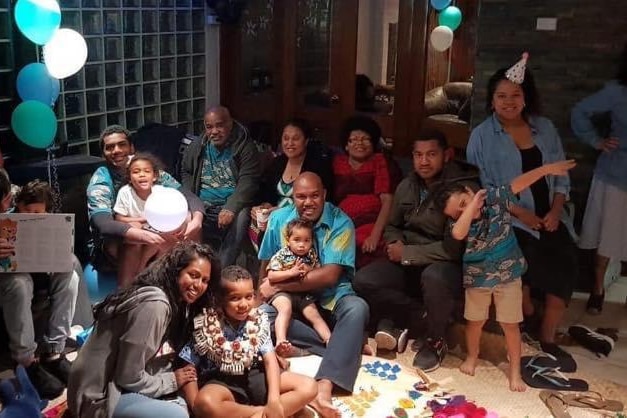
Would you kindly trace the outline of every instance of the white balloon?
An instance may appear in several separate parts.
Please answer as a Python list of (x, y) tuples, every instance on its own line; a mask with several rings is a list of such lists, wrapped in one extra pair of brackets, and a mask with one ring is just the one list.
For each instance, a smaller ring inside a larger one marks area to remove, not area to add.
[(179, 228), (184, 222), (188, 214), (188, 204), (183, 194), (177, 190), (172, 188), (158, 187), (153, 190), (146, 201), (144, 209), (144, 215), (149, 225), (153, 228), (161, 232), (170, 232)]
[(452, 30), (449, 27), (441, 25), (434, 28), (430, 36), (430, 40), (431, 44), (435, 50), (440, 51), (444, 51), (449, 48), (452, 44), (454, 35)]
[(55, 78), (60, 79), (66, 78), (78, 72), (84, 65), (86, 61), (88, 52), (86, 42), (82, 35), (71, 29), (64, 28), (57, 30), (51, 39), (43, 48), (44, 61), (50, 75)]

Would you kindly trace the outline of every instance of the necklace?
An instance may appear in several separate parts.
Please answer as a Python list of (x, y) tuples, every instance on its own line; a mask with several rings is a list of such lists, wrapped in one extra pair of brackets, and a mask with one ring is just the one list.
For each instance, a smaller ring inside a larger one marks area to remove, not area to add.
[(243, 335), (230, 342), (224, 335), (224, 324), (230, 326), (224, 317), (223, 313), (211, 308), (203, 310), (202, 314), (197, 315), (194, 319), (194, 345), (197, 352), (202, 355), (206, 355), (209, 359), (215, 363), (222, 373), (233, 375), (243, 375), (245, 370), (250, 369), (254, 362), (258, 357), (259, 347), (270, 338), (269, 327), (266, 315), (255, 308), (250, 311), (243, 325)]

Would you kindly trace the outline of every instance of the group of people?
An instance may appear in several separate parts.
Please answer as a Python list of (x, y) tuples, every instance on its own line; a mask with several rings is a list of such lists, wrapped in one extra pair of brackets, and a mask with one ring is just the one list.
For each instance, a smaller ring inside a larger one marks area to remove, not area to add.
[[(378, 348), (405, 350), (408, 338), (415, 338), (413, 366), (429, 372), (438, 368), (447, 353), (446, 334), (457, 307), (464, 306), (468, 354), (460, 370), (473, 375), (479, 352), (479, 339), (492, 302), (504, 331), (510, 362), (510, 390), (525, 390), (520, 374), (520, 322), (528, 327), (538, 323), (537, 337), (543, 350), (563, 362), (571, 357), (555, 343), (556, 330), (572, 295), (576, 274), (576, 247), (563, 209), (570, 189), (568, 173), (575, 161), (566, 160), (559, 135), (551, 122), (540, 115), (538, 94), (525, 58), (517, 65), (497, 71), (488, 82), (487, 119), (473, 130), (467, 148), (468, 163), (452, 160), (444, 134), (426, 129), (415, 135), (412, 152), (413, 170), (401, 181), (395, 163), (378, 151), (380, 129), (372, 119), (358, 115), (345, 121), (338, 152), (324, 152), (311, 141), (308, 125), (299, 119), (288, 122), (282, 131), (281, 152), (262, 173), (255, 146), (245, 130), (222, 106), (207, 110), (204, 135), (185, 149), (180, 184), (148, 156), (135, 155), (130, 133), (120, 126), (107, 127), (100, 138), (106, 164), (94, 173), (87, 189), (89, 217), (101, 256), (120, 263), (120, 289), (95, 307), (95, 327), (69, 373), (64, 371), (70, 411), (77, 417), (189, 417), (282, 417), (300, 413), (309, 404), (324, 418), (341, 416), (332, 403), (333, 391), (353, 391), (369, 326), (375, 326)], [(601, 309), (603, 290), (598, 278), (609, 257), (624, 258), (626, 228), (620, 215), (607, 221), (608, 205), (624, 203), (624, 143), (627, 139), (627, 48), (616, 81), (575, 107), (572, 124), (576, 133), (601, 150), (582, 234), (598, 248), (597, 281), (588, 305)], [(66, 296), (53, 299), (53, 308), (65, 315), (52, 316), (46, 353), (40, 362), (35, 361), (34, 335), (9, 329), (12, 353), (18, 362), (56, 374), (69, 324), (52, 324), (52, 318), (67, 320)], [(189, 217), (178, 230), (164, 235), (147, 226), (140, 210), (155, 186), (178, 188), (188, 200)], [(314, 380), (282, 370), (281, 358), (308, 352), (323, 357)], [(21, 289), (24, 306), (12, 314), (1, 299), (5, 321), (29, 310), (32, 285), (30, 276), (15, 274), (11, 280), (1, 279), (2, 297), (11, 293), (3, 288)], [(234, 263), (245, 239), (253, 239), (260, 263), (257, 283), (250, 272)], [(594, 112), (612, 110), (612, 138), (606, 139), (596, 134), (590, 120)], [(68, 293), (77, 278), (73, 273), (49, 277), (51, 288)], [(9, 243), (0, 241), (0, 256), (13, 250)], [(8, 192), (0, 175), (3, 205)]]

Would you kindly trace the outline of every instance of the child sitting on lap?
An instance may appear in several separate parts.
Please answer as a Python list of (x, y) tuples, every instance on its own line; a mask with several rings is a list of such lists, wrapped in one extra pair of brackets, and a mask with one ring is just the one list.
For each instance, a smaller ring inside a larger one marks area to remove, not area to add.
[[(268, 272), (267, 278), (271, 284), (289, 280), (298, 280), (305, 275), (312, 269), (320, 266), (318, 256), (313, 246), (313, 226), (311, 222), (299, 219), (295, 219), (288, 223), (287, 230), (288, 245), (277, 252), (270, 260), (267, 268)], [(319, 312), (311, 295), (299, 293), (278, 292), (267, 302), (276, 308), (277, 312), (275, 323), (276, 351), (279, 356), (288, 356), (292, 345), (286, 338), (293, 307), (297, 308), (310, 323), (325, 343), (330, 339), (331, 331)]]
[(313, 379), (290, 372), (281, 373), (272, 344), (268, 319), (264, 313), (255, 308), (255, 295), (252, 277), (249, 272), (238, 266), (230, 266), (223, 269), (218, 283), (211, 283), (218, 307), (208, 309), (194, 319), (194, 342), (186, 345), (178, 356), (194, 366), (198, 380), (186, 384), (182, 389), (186, 400), (196, 418), (237, 417), (276, 417), (293, 416), (317, 396), (317, 384)]
[(510, 391), (524, 391), (526, 387), (521, 378), (520, 370), (521, 340), (519, 324), (523, 320), (521, 275), (526, 271), (526, 262), (517, 242), (513, 231), (509, 205), (516, 200), (514, 196), (545, 176), (550, 175), (564, 175), (575, 166), (574, 159), (547, 164), (527, 172), (516, 178), (508, 185), (475, 192), (459, 183), (453, 183), (446, 185), (437, 197), (437, 206), (443, 209), (443, 213), (455, 221), (452, 227), (452, 237), (458, 240), (466, 240), (466, 248), (463, 258), (463, 277), (465, 290), (465, 309), (464, 316), (466, 321), (467, 358), (459, 368), (463, 372), (473, 376), (478, 359), (480, 338), (483, 326), (488, 317), (489, 310), (493, 297), (496, 310), (496, 318), (504, 331), (510, 365), (509, 372)]

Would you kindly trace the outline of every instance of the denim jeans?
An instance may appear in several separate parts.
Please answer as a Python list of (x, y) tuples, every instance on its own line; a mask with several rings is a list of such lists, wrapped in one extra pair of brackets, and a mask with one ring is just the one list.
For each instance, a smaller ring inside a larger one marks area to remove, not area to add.
[(158, 417), (177, 418), (189, 418), (189, 415), (186, 404), (183, 398), (178, 397), (174, 400), (170, 401), (155, 399), (136, 393), (126, 393), (121, 395), (119, 400), (112, 414), (113, 418), (154, 418)]
[[(352, 392), (355, 381), (361, 365), (361, 355), (364, 339), (364, 330), (368, 321), (369, 311), (367, 303), (360, 297), (353, 295), (341, 297), (332, 311), (328, 311), (318, 306), (321, 314), (332, 327), (331, 337), (326, 347), (316, 332), (308, 325), (297, 319), (291, 319), (287, 337), (292, 344), (305, 349), (313, 354), (322, 355), (322, 361), (315, 377), (316, 380), (327, 379), (345, 391)], [(261, 308), (267, 313), (273, 329), (276, 316), (276, 308), (264, 303)]]
[[(2, 273), (0, 277), (0, 306), (9, 338), (9, 347), (13, 358), (19, 362), (25, 361), (32, 358), (37, 348), (31, 306), (34, 284), (32, 276), (27, 273)], [(50, 315), (43, 341), (44, 353), (62, 353), (65, 347), (66, 340), (70, 333), (70, 329), (74, 315), (79, 286), (80, 277), (78, 272), (81, 268), (79, 261), (74, 257), (74, 271), (65, 273), (55, 273), (47, 276), (42, 280), (47, 280), (51, 305), (50, 310)]]
[(233, 221), (227, 228), (223, 229), (218, 228), (218, 215), (223, 208), (220, 206), (214, 206), (205, 204), (205, 214), (203, 224), (203, 242), (210, 245), (217, 252), (220, 262), (223, 267), (235, 264), (236, 259), (239, 254), (244, 239), (247, 235), (247, 230), (250, 223), (250, 208), (245, 208), (239, 211), (235, 216)]
[[(368, 302), (377, 319), (392, 319), (396, 325), (409, 328), (412, 337), (416, 337), (418, 332), (422, 327), (422, 314), (426, 308), (427, 316), (427, 324), (426, 337), (438, 338), (445, 337), (448, 324), (453, 314), (456, 300), (462, 298), (462, 277), (461, 264), (449, 262), (437, 262), (424, 266), (403, 266), (385, 259), (379, 259), (358, 270), (353, 280), (353, 286), (356, 292)], [(420, 302), (419, 295), (421, 295), (425, 306)]]

